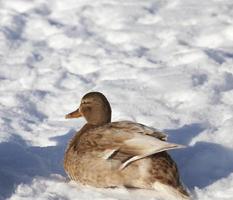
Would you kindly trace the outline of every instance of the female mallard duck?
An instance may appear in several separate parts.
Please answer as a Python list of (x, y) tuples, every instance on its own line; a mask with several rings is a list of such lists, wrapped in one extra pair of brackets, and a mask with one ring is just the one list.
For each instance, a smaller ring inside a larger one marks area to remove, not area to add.
[(118, 187), (122, 186), (138, 188), (151, 189), (161, 188), (162, 185), (175, 193), (180, 195), (182, 200), (188, 198), (188, 194), (180, 182), (178, 170), (176, 164), (168, 154), (166, 150), (174, 149), (184, 147), (181, 145), (165, 142), (167, 136), (163, 133), (151, 128), (138, 123), (127, 121), (111, 122), (111, 108), (109, 102), (103, 94), (98, 92), (90, 92), (83, 97), (79, 108), (75, 111), (67, 115), (66, 118), (77, 118), (83, 116), (87, 122), (73, 138), (69, 144), (65, 153), (64, 164), (65, 171), (72, 180), (97, 187)]

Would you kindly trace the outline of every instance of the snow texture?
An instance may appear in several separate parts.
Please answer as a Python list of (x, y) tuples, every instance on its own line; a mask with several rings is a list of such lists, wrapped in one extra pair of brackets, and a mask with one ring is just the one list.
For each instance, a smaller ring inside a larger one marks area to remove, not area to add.
[[(203, 200), (233, 200), (233, 194), (233, 36), (233, 0), (171, 0), (95, 0), (0, 0), (0, 167), (0, 199), (19, 200), (33, 199), (68, 200), (74, 199), (85, 200), (91, 199), (106, 200), (137, 199), (138, 195), (123, 189), (100, 190), (81, 186), (67, 181), (62, 164), (64, 150), (68, 141), (83, 124), (84, 120), (65, 120), (64, 115), (78, 107), (80, 98), (89, 91), (99, 91), (104, 93), (112, 104), (113, 120), (133, 120), (166, 131), (169, 135), (169, 141), (186, 145), (188, 148), (171, 152), (173, 158), (177, 161), (183, 181), (190, 191), (194, 199)], [(152, 195), (151, 199), (163, 199)]]

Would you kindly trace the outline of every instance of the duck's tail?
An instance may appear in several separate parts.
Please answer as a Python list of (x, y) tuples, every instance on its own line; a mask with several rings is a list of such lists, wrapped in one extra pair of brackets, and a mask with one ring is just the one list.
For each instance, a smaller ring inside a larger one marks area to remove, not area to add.
[(176, 189), (182, 194), (180, 195), (184, 195), (182, 196), (187, 197), (187, 199), (190, 199), (189, 195), (185, 188), (181, 185)]
[(157, 190), (163, 193), (163, 197), (164, 195), (165, 199), (174, 200), (191, 200), (191, 198), (187, 192), (182, 186), (178, 188), (174, 188), (168, 185), (162, 184), (164, 183), (156, 182), (153, 185), (153, 189)]

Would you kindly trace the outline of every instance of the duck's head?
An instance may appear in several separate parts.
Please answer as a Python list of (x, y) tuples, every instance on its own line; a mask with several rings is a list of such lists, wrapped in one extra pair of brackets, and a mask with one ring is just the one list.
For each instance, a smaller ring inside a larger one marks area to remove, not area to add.
[(84, 117), (88, 123), (88, 124), (95, 125), (102, 125), (111, 122), (111, 108), (109, 103), (107, 99), (102, 93), (98, 92), (90, 92), (83, 96), (79, 108), (73, 112), (70, 113), (65, 116), (67, 118), (75, 118)]

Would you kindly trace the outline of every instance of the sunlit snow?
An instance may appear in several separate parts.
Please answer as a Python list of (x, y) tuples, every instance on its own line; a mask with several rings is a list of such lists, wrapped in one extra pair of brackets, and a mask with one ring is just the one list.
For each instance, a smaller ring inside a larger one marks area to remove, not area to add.
[[(0, 168), (0, 200), (29, 200), (33, 199), (70, 200), (78, 199), (119, 200), (142, 199), (145, 194), (132, 193), (124, 189), (102, 190), (81, 186), (67, 180), (62, 165), (64, 150), (68, 141), (79, 128), (84, 124), (84, 120), (65, 120), (64, 115), (76, 109), (82, 96), (89, 91), (99, 91), (104, 93), (111, 103), (113, 112), (113, 121), (124, 120), (136, 121), (165, 131), (169, 136), (169, 141), (187, 145), (187, 148), (171, 152), (179, 167), (182, 179), (194, 198), (200, 200), (233, 200), (233, 39), (233, 0), (211, 0), (207, 1), (195, 0), (84, 0), (1, 0), (0, 5)], [(163, 199), (152, 195), (150, 199)]]

